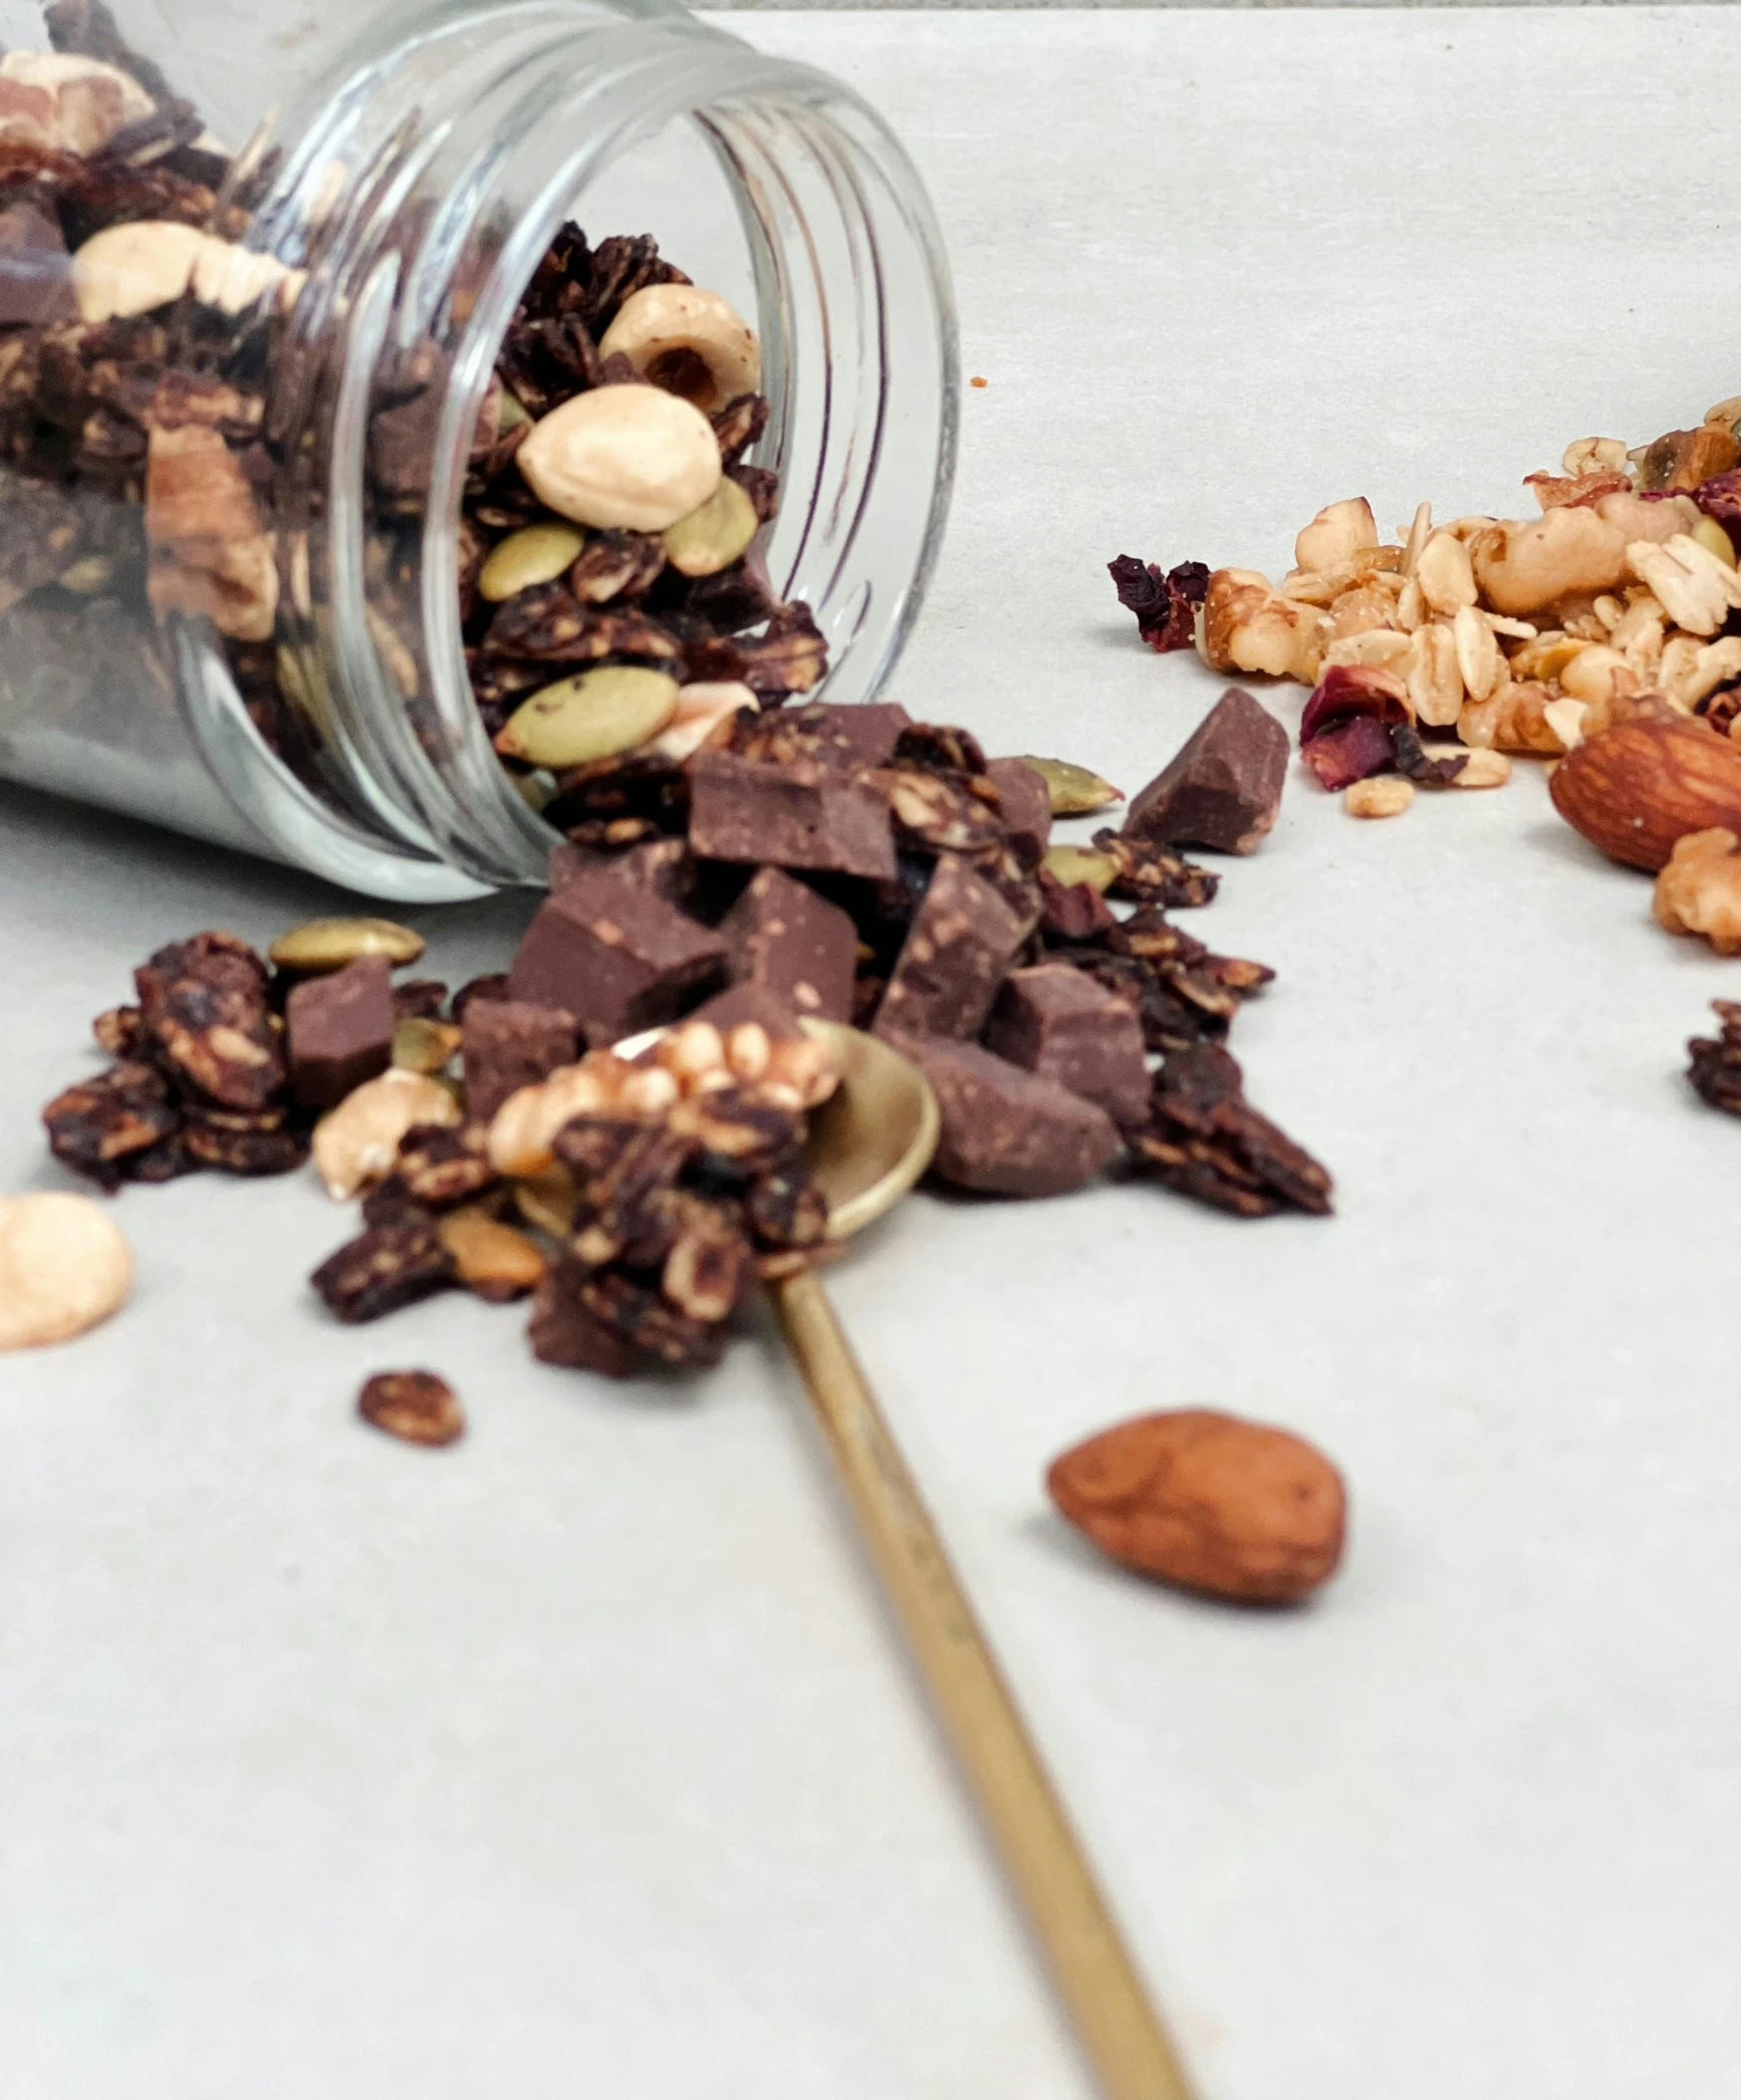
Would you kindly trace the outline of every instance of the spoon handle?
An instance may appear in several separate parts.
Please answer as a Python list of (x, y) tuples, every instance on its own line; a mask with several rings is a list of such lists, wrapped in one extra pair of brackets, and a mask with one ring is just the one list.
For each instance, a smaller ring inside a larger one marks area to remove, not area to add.
[(860, 1528), (926, 1678), (983, 1814), (997, 1842), (1107, 2100), (1192, 2100), (1189, 2085), (907, 1467), (814, 1270), (772, 1286), (777, 1315), (846, 1484)]

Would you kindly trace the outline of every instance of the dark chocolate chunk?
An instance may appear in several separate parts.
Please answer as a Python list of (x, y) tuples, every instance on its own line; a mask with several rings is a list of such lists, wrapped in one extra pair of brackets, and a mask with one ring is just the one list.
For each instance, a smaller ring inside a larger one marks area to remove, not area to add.
[(988, 1192), (1031, 1197), (1058, 1194), (1080, 1187), (1112, 1163), (1122, 1149), (1119, 1133), (1104, 1110), (1050, 1079), (1026, 1072), (976, 1045), (932, 1037), (893, 1037), (893, 1046), (919, 1066), (933, 1089), (941, 1115), (941, 1136), (935, 1162), (936, 1174), (957, 1185)]
[(510, 997), (508, 974), (504, 972), (493, 972), (477, 976), (462, 984), (453, 995), (451, 1003), (451, 1018), (454, 1023), (462, 1025), (467, 1011), (474, 1002), (506, 999)]
[(1003, 974), (1032, 929), (1032, 920), (1021, 919), (1000, 894), (958, 858), (946, 856), (940, 860), (896, 961), (877, 1018), (877, 1031), (971, 1039), (982, 1029)]
[(696, 875), (693, 858), (684, 840), (677, 838), (651, 838), (615, 855), (566, 841), (552, 851), (548, 885), (553, 894), (576, 881), (605, 873), (643, 885), (654, 895), (679, 908), (687, 908), (693, 895)]
[(1332, 1183), (1328, 1171), (1245, 1101), (1241, 1068), (1227, 1052), (1212, 1044), (1198, 1044), (1169, 1053), (1154, 1081), (1150, 1117), (1145, 1127), (1129, 1134), (1138, 1164), (1170, 1187), (1238, 1215), (1261, 1216), (1290, 1205), (1316, 1215), (1330, 1212)]
[(698, 855), (722, 861), (825, 871), (888, 881), (897, 871), (888, 805), (874, 789), (808, 759), (781, 766), (719, 751), (703, 751), (691, 762), (689, 844)]
[(443, 1018), (448, 998), (448, 986), (442, 981), (431, 979), (415, 979), (399, 983), (393, 987), (392, 998), (395, 1019), (420, 1019), (437, 1020)]
[(53, 1155), (74, 1171), (112, 1188), (132, 1176), (134, 1161), (176, 1134), (182, 1117), (170, 1100), (167, 1085), (155, 1070), (138, 1062), (124, 1062), (95, 1077), (67, 1089), (48, 1104), (42, 1113)]
[(429, 1219), (409, 1219), (371, 1228), (339, 1249), (314, 1272), (310, 1282), (339, 1319), (351, 1324), (374, 1319), (448, 1285), (454, 1278), (454, 1264)]
[(776, 868), (764, 868), (755, 876), (717, 928), (728, 946), (732, 979), (762, 984), (796, 1013), (845, 1022), (851, 1016), (858, 931), (849, 914)]
[(1168, 766), (1132, 800), (1123, 829), (1126, 837), (1157, 845), (1186, 844), (1249, 855), (1275, 825), (1288, 766), (1288, 732), (1258, 701), (1239, 687), (1229, 687)]
[(1019, 758), (1003, 758), (990, 761), (985, 772), (998, 791), (1005, 828), (1011, 842), (1027, 867), (1037, 866), (1049, 844), (1053, 822), (1050, 790), (1043, 777)]
[(685, 1018), (710, 1023), (724, 1035), (740, 1025), (753, 1024), (761, 1026), (772, 1040), (794, 1039), (803, 1036), (796, 1013), (768, 987), (752, 980), (732, 985), (698, 1007)]
[(572, 1013), (592, 1046), (599, 1047), (673, 1019), (724, 975), (726, 949), (723, 940), (641, 886), (604, 872), (574, 879), (542, 905), (518, 949), (508, 979), (512, 998)]
[(1036, 878), (1043, 903), (1039, 928), (1043, 936), (1050, 941), (1081, 942), (1095, 940), (1118, 922), (1102, 894), (1088, 883), (1065, 885), (1043, 867)]
[(905, 709), (894, 703), (838, 704), (814, 703), (741, 719), (732, 747), (742, 756), (781, 763), (808, 758), (834, 771), (853, 774), (886, 765), (911, 721)]
[(579, 1033), (575, 1018), (564, 1010), (512, 1000), (472, 1002), (461, 1025), (461, 1050), (467, 1115), (476, 1122), (487, 1124), (510, 1095), (522, 1087), (535, 1084), (560, 1067), (574, 1063), (579, 1055)]
[(394, 1013), (390, 963), (384, 955), (365, 955), (337, 971), (292, 985), (285, 1005), (291, 1086), (296, 1100), (306, 1108), (324, 1111), (335, 1107), (359, 1086), (386, 1069), (391, 1060)]
[(73, 292), (68, 251), (58, 222), (28, 202), (17, 202), (0, 211), (0, 325), (51, 326), (77, 317), (77, 302)]
[(1001, 989), (984, 1039), (987, 1049), (1023, 1069), (1056, 1081), (1102, 1107), (1120, 1125), (1141, 1122), (1148, 1108), (1149, 1084), (1140, 1021), (1127, 1003), (1069, 965), (1052, 963), (1012, 971)]

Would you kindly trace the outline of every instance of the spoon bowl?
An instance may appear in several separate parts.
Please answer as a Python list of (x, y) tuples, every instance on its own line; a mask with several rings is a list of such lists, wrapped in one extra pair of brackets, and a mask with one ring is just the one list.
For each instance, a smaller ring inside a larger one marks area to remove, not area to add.
[(883, 1041), (841, 1023), (806, 1019), (801, 1024), (808, 1036), (824, 1044), (842, 1078), (834, 1096), (811, 1114), (806, 1158), (812, 1175), (829, 1201), (829, 1239), (846, 1240), (881, 1216), (915, 1185), (930, 1164), (939, 1139), (939, 1110), (930, 1086), (915, 1066)]

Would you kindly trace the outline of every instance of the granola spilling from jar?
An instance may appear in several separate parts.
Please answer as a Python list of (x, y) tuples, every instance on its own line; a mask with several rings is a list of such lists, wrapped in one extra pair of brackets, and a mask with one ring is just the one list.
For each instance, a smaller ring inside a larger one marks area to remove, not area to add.
[[(260, 739), (304, 781), (319, 788), (336, 767), (324, 661), (309, 642), (326, 549), (325, 496), (307, 484), (306, 359), (294, 332), (310, 274), (248, 244), (278, 157), (226, 153), (150, 60), (128, 47), (102, 0), (57, 0), (43, 12), (51, 48), (0, 55), (0, 629), (23, 712), (76, 736), (142, 681), (167, 718), (182, 666), (171, 630), (186, 621), (221, 657)], [(777, 475), (747, 459), (769, 420), (757, 336), (723, 298), (691, 284), (646, 235), (589, 240), (570, 223), (541, 260), (509, 326), (471, 447), (459, 526), (459, 596), (466, 669), (486, 734), (535, 807), (563, 768), (633, 748), (680, 755), (720, 733), (737, 709), (776, 705), (820, 680), (829, 658), (808, 605), (778, 597), (762, 552), (778, 503)], [(449, 362), (425, 343), (384, 354), (373, 380), (366, 456), (365, 573), (370, 641), (414, 732), (432, 753), (446, 745), (421, 628), (421, 546)], [(318, 270), (325, 225), (313, 222), (299, 237)]]
[(1278, 584), (1255, 570), (1185, 564), (1169, 573), (1124, 556), (1111, 566), (1120, 599), (1136, 616), (1141, 637), (1159, 652), (1193, 644), (1210, 668), (1288, 678), (1313, 689), (1300, 728), (1306, 765), (1359, 816), (1400, 815), (1418, 788), (1502, 786), (1514, 755), (1558, 759), (1614, 725), (1649, 716), (1701, 717), (1726, 734), (1741, 712), (1741, 590), (1735, 533), (1741, 530), (1741, 396), (1715, 404), (1699, 425), (1630, 449), (1618, 438), (1581, 438), (1567, 449), (1560, 470), (1526, 477), (1541, 514), (1529, 520), (1470, 515), (1437, 522), (1424, 502), (1387, 542), (1364, 496), (1330, 503), (1297, 536), (1294, 567)]

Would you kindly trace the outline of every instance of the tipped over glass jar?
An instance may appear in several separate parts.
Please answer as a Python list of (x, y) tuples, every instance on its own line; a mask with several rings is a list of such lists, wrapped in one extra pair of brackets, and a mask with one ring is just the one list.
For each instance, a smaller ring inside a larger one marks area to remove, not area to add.
[(675, 787), (686, 752), (794, 695), (868, 699), (885, 679), (915, 615), (940, 536), (953, 463), (957, 372), (948, 274), (923, 186), (887, 129), (847, 87), (652, 0), (362, 0), (325, 27), (246, 0), (57, 0), (0, 17), (0, 776), (272, 857), (378, 898), (429, 903), (542, 880), (561, 832), (624, 840)]

